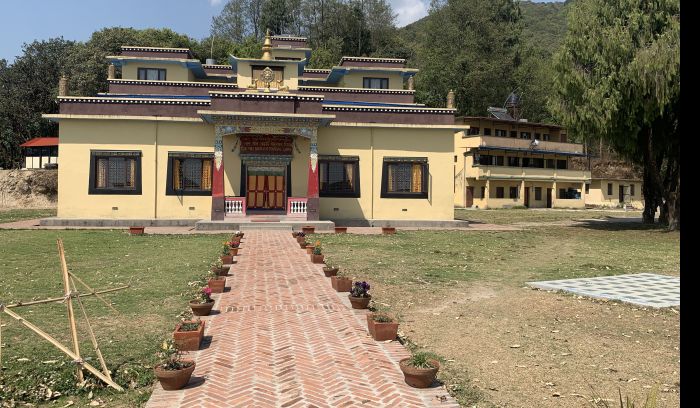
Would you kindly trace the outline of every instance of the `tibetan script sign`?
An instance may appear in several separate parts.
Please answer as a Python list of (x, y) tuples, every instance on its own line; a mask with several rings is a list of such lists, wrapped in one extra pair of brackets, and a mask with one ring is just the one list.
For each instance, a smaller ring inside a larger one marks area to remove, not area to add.
[(240, 153), (243, 154), (268, 155), (293, 155), (292, 137), (285, 135), (241, 135), (240, 138), (241, 143), (240, 148)]

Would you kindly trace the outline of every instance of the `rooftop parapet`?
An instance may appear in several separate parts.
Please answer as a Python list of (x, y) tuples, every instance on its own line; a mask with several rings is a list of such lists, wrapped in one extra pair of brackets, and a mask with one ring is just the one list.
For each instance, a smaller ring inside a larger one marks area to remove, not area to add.
[(143, 57), (162, 58), (185, 59), (194, 59), (194, 56), (189, 48), (175, 48), (153, 47), (127, 46), (122, 46), (120, 55), (125, 56)]

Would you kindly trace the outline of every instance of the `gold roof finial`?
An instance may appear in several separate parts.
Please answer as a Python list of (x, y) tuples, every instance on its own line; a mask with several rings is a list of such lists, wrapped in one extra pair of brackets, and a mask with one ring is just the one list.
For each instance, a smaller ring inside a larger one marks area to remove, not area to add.
[(262, 45), (263, 54), (261, 58), (263, 60), (272, 60), (271, 49), (272, 49), (272, 45), (270, 35), (270, 31), (271, 30), (267, 29), (263, 46)]

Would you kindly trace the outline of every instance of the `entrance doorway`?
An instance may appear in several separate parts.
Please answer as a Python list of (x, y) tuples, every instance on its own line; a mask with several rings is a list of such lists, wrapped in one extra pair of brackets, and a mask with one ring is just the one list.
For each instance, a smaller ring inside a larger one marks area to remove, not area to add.
[(547, 195), (546, 208), (552, 208), (552, 188), (547, 188)]
[(619, 187), (619, 203), (621, 203), (625, 202), (625, 186), (621, 185)]
[(277, 170), (261, 170), (249, 169), (247, 173), (247, 193), (246, 197), (247, 205), (247, 209), (254, 210), (285, 210), (286, 192), (286, 176), (284, 167)]
[[(530, 204), (530, 189), (529, 187), (525, 187), (524, 190), (524, 206), (529, 208)], [(536, 196), (535, 198), (537, 198)]]
[(466, 200), (465, 207), (469, 208), (472, 207), (473, 203), (474, 191), (474, 187), (472, 186), (468, 186), (466, 192)]

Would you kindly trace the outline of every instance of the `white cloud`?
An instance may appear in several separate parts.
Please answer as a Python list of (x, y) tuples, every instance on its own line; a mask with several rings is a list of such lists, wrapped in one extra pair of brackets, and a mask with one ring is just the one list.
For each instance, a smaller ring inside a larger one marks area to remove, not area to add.
[(209, 0), (210, 5), (214, 7), (219, 5), (224, 1), (222, 0)]
[(426, 0), (426, 2), (419, 0), (391, 0), (391, 4), (395, 13), (397, 14), (397, 26), (402, 27), (420, 19), (428, 14), (428, 5)]

